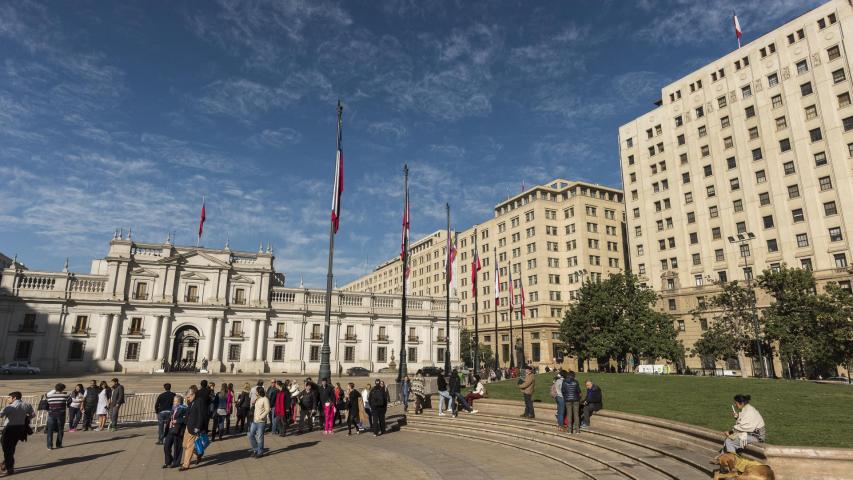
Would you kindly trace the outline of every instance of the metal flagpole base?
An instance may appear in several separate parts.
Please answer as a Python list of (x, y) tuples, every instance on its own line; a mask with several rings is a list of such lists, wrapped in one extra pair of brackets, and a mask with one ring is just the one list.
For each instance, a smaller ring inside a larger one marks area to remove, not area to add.
[(321, 359), (319, 373), (319, 380), (331, 378), (330, 359), (330, 347), (326, 340), (321, 348)]

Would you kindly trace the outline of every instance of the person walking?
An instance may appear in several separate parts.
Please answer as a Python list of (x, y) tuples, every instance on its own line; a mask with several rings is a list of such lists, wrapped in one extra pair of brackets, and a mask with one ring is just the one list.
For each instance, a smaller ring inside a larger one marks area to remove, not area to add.
[(439, 396), (439, 407), (438, 416), (444, 416), (445, 405), (445, 401), (448, 403), (446, 408), (452, 411), (453, 405), (452, 398), (448, 391), (447, 379), (444, 375), (443, 370), (439, 369), (439, 374), (437, 377), (437, 388)]
[(411, 391), (411, 380), (407, 374), (401, 381), (400, 386), (400, 391), (402, 399), (404, 409), (404, 413), (408, 413), (410, 393)]
[(85, 399), (85, 389), (82, 384), (77, 384), (70, 395), (69, 412), (69, 432), (76, 432), (80, 421), (82, 417), (83, 407), (83, 403)]
[(583, 406), (581, 422), (580, 426), (582, 430), (590, 428), (591, 423), (591, 417), (593, 413), (602, 409), (603, 407), (603, 399), (602, 392), (599, 386), (595, 384), (590, 380), (586, 380), (585, 384), (586, 390), (586, 394), (582, 404)]
[(279, 391), (277, 387), (277, 380), (272, 379), (266, 392), (266, 396), (270, 405), (269, 417), (267, 421), (270, 433), (274, 434), (278, 434), (278, 426), (274, 407), (276, 403), (276, 397)]
[(85, 391), (85, 396), (83, 406), (83, 427), (84, 431), (90, 430), (94, 418), (96, 414), (99, 402), (99, 396), (101, 389), (99, 388), (96, 380), (92, 380), (90, 386)]
[(424, 378), (421, 370), (418, 369), (411, 383), (411, 393), (414, 397), (415, 407), (415, 415), (422, 414), (425, 397), (424, 386)]
[[(254, 458), (260, 458), (263, 456), (265, 424), (268, 419), (270, 408), (269, 399), (267, 398), (263, 387), (256, 387), (256, 399), (254, 403), (254, 407), (253, 422), (249, 429), (248, 438), (252, 452), (251, 456)], [(272, 386), (269, 390), (273, 390)]]
[(18, 391), (13, 391), (8, 396), (7, 400), (8, 404), (0, 412), (0, 416), (3, 420), (3, 431), (0, 437), (0, 444), (2, 447), (4, 459), (0, 469), (8, 475), (14, 474), (15, 470), (15, 453), (18, 442), (27, 441), (28, 435), (32, 434), (32, 430), (30, 426), (30, 420), (35, 414), (31, 405), (22, 402), (22, 394)]
[(346, 393), (341, 387), (340, 383), (335, 383), (334, 392), (335, 404), (335, 408), (334, 421), (333, 426), (338, 424), (343, 425), (343, 418), (347, 411), (346, 401), (345, 399)]
[(458, 415), (458, 412), (460, 408), (472, 414), (477, 412), (470, 407), (462, 396), (461, 393), (461, 378), (456, 369), (453, 369), (450, 377), (449, 390), (450, 395), (453, 400), (454, 407), (452, 410), (452, 414), (455, 419)]
[(323, 434), (333, 434), (333, 427), (335, 404), (334, 390), (329, 384), (328, 379), (324, 378), (321, 381), (319, 388), (319, 408), (322, 408), (323, 414)]
[(486, 395), (486, 391), (484, 383), (481, 379), (481, 377), (475, 375), (474, 378), (475, 386), (474, 390), (468, 393), (465, 397), (465, 400), (472, 409), (474, 406), (474, 400), (484, 398)]
[(580, 387), (575, 378), (575, 373), (571, 371), (565, 375), (561, 388), (562, 394), (565, 404), (565, 408), (568, 424), (566, 428), (569, 434), (580, 434), (579, 406), (580, 398)]
[(213, 396), (211, 388), (208, 384), (207, 380), (202, 379), (199, 383), (199, 387), (195, 395), (194, 404), (198, 403), (201, 413), (203, 419), (203, 423), (198, 430), (198, 433), (209, 433), (209, 424), (211, 416), (211, 406), (212, 402), (211, 400)]
[(564, 380), (560, 372), (555, 375), (551, 388), (550, 393), (556, 404), (556, 414), (557, 430), (561, 432), (565, 430), (564, 424), (566, 408), (565, 402), (562, 391), (562, 387)]
[(385, 416), (387, 408), (387, 394), (382, 385), (381, 381), (377, 379), (374, 386), (370, 391), (368, 399), (372, 414), (372, 421), (374, 436), (382, 435), (385, 431)]
[(173, 408), (173, 400), (175, 396), (175, 393), (171, 391), (171, 384), (166, 382), (163, 386), (164, 391), (160, 394), (158, 396), (155, 402), (154, 410), (158, 420), (158, 438), (156, 444), (161, 446), (164, 442), (164, 439), (167, 432)]
[[(65, 385), (61, 383), (57, 383), (52, 391), (47, 392), (46, 398), (48, 405), (48, 415), (46, 429), (47, 449), (62, 448), (67, 407), (69, 396), (65, 389)], [(54, 445), (54, 434), (56, 434), (56, 442)]]
[(239, 433), (243, 433), (245, 428), (246, 418), (248, 417), (251, 404), (250, 385), (247, 381), (244, 385), (242, 390), (238, 396), (236, 402), (236, 414), (237, 418), (236, 420), (235, 429), (238, 429)]
[(119, 420), (120, 409), (125, 402), (125, 395), (124, 386), (120, 384), (118, 378), (114, 378), (111, 380), (112, 384), (112, 394), (110, 397), (109, 409), (110, 417), (110, 430), (114, 432), (117, 431)]
[(368, 383), (365, 387), (361, 392), (361, 396), (363, 404), (364, 409), (366, 414), (367, 422), (371, 429), (373, 428), (373, 419), (372, 412), (370, 408), (369, 400), (369, 396), (372, 386)]
[(112, 392), (106, 381), (101, 381), (98, 396), (98, 401), (96, 409), (96, 413), (98, 418), (98, 426), (95, 431), (101, 431), (105, 429), (107, 417), (109, 410), (110, 399)]
[(190, 468), (193, 455), (197, 455), (198, 459), (197, 462), (201, 460), (201, 455), (196, 452), (195, 443), (201, 433), (205, 432), (207, 428), (207, 403), (200, 400), (202, 393), (195, 385), (191, 385), (185, 396), (188, 406), (185, 415), (185, 430), (183, 435), (182, 448), (182, 459), (179, 471), (185, 471)]
[(524, 379), (519, 382), (518, 387), (523, 395), (525, 406), (524, 412), (520, 417), (531, 419), (535, 418), (532, 396), (535, 388), (535, 377), (532, 373), (532, 368), (528, 366), (524, 369), (528, 372)]
[(183, 403), (183, 397), (180, 395), (172, 395), (172, 403), (165, 427), (164, 444), (164, 463), (162, 468), (175, 468), (179, 466), (182, 452), (182, 447), (181, 443), (186, 425), (186, 416), (187, 408)]
[(359, 434), (362, 429), (361, 422), (361, 418), (360, 414), (363, 410), (363, 403), (361, 399), (361, 396), (353, 383), (348, 383), (345, 398), (345, 407), (347, 411), (347, 427), (348, 435), (352, 435), (352, 426), (356, 425), (356, 434)]

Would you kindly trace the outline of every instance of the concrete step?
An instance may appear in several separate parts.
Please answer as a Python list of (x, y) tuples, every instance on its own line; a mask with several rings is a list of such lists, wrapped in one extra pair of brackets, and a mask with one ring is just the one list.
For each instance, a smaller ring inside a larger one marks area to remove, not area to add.
[[(640, 446), (604, 437), (585, 434), (572, 436), (557, 432), (555, 426), (536, 423), (521, 424), (510, 421), (505, 417), (482, 415), (469, 415), (462, 412), (458, 418), (432, 416), (409, 416), (409, 424), (417, 427), (427, 425), (487, 438), (495, 437), (517, 444), (531, 443), (537, 448), (544, 446), (564, 450), (564, 459), (567, 452), (573, 462), (582, 458), (601, 464), (627, 478), (654, 479), (681, 479), (706, 478), (709, 474), (677, 459)], [(523, 422), (530, 422), (525, 419), (517, 419)]]

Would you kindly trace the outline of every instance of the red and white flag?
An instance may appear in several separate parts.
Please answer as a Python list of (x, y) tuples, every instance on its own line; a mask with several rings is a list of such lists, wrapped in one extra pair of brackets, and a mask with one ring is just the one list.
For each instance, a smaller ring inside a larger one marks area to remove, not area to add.
[(477, 276), (482, 267), (477, 249), (475, 244), (474, 253), (474, 257), (472, 261), (471, 270), (472, 294), (476, 300), (477, 296)]
[(446, 272), (446, 283), (448, 288), (452, 281), (453, 275), (453, 266), (456, 257), (457, 251), (455, 243), (451, 238), (450, 231), (446, 232), (448, 237), (447, 244)]
[[(404, 198), (404, 209), (402, 222), (401, 245), (401, 250), (400, 257), (404, 264), (403, 266), (404, 270), (404, 278), (408, 278), (409, 274), (409, 270), (407, 250), (409, 242), (410, 218), (408, 184), (406, 182)], [(407, 174), (407, 168), (406, 170), (406, 176)]]
[(494, 276), (495, 300), (495, 305), (500, 307), (500, 278), (499, 267), (497, 262), (495, 262)]
[(733, 10), (733, 24), (738, 44), (738, 48), (742, 47), (741, 46), (741, 42), (742, 32), (739, 22), (738, 18), (735, 12)]
[(509, 267), (509, 275), (508, 273), (509, 279), (508, 283), (509, 299), (509, 307), (511, 311), (515, 305), (514, 298), (514, 288), (512, 276), (512, 267), (510, 263)]
[(198, 232), (198, 236), (197, 247), (200, 243), (200, 239), (203, 233), (203, 229), (206, 218), (205, 198), (203, 195), (203, 201), (201, 210), (200, 214), (200, 218)]
[(342, 149), (339, 145), (336, 156), (335, 174), (331, 212), (331, 219), (333, 226), (333, 230), (335, 234), (338, 232), (341, 209), (341, 198), (344, 187), (344, 159)]
[(523, 284), (523, 278), (521, 278), (520, 281), (521, 288), (520, 293), (520, 306), (521, 318), (524, 319), (525, 317), (525, 294)]

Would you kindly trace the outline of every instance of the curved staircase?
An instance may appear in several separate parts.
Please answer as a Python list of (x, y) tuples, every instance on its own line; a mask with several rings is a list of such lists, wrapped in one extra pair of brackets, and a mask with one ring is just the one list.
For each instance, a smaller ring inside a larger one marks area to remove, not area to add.
[(674, 480), (706, 479), (712, 476), (713, 466), (709, 462), (719, 448), (720, 442), (708, 437), (654, 423), (668, 423), (663, 421), (644, 422), (645, 418), (622, 414), (593, 416), (591, 429), (574, 436), (557, 430), (554, 405), (536, 404), (536, 420), (518, 417), (524, 407), (518, 402), (482, 399), (475, 402), (476, 414), (461, 412), (457, 418), (447, 415), (439, 418), (436, 410), (427, 410), (421, 415), (408, 414), (406, 430), (468, 439), (475, 442), (486, 442), (541, 456), (564, 465), (582, 478), (599, 479)]

